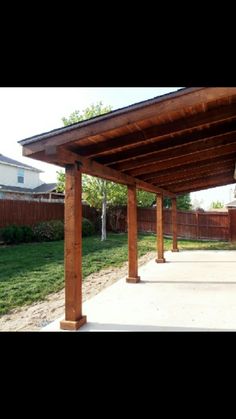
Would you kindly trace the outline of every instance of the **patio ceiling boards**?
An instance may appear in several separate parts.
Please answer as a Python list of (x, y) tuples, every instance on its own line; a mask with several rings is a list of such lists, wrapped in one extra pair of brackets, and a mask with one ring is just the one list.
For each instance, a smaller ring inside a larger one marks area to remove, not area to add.
[(234, 175), (236, 156), (236, 88), (185, 88), (172, 93), (148, 100), (84, 121), (19, 141), (23, 148), (23, 155), (61, 166), (78, 161), (81, 167), (82, 172), (101, 177), (117, 182), (129, 185), (135, 185), (139, 188), (173, 197), (180, 194), (236, 182)]

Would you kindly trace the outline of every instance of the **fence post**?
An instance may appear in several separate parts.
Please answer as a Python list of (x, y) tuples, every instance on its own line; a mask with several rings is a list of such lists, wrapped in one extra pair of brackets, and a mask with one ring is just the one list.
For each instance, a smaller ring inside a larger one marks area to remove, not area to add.
[(197, 210), (196, 213), (196, 238), (199, 239), (199, 214)]

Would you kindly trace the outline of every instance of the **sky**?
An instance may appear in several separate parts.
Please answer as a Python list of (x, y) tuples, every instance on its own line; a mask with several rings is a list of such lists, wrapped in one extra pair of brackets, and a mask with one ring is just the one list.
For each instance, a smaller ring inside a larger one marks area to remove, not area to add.
[[(52, 182), (56, 182), (57, 172), (61, 168), (22, 156), (22, 147), (16, 142), (28, 137), (52, 130), (63, 126), (62, 117), (67, 117), (75, 110), (82, 110), (93, 103), (100, 101), (105, 105), (111, 105), (113, 110), (177, 90), (181, 87), (161, 88), (122, 88), (117, 88), (0, 88), (0, 153), (6, 156), (36, 167), (44, 172), (40, 176), (43, 181), (48, 183)], [(213, 188), (209, 190), (191, 193), (191, 199), (199, 202), (204, 209), (208, 209), (212, 201), (220, 200), (222, 202), (226, 203), (233, 199), (234, 184), (223, 187)]]

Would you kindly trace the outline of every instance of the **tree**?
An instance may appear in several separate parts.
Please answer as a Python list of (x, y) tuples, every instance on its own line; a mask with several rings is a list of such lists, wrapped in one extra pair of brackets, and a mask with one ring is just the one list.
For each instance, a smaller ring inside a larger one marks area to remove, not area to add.
[(56, 192), (63, 193), (65, 190), (65, 173), (62, 171), (57, 171), (57, 183)]
[(64, 126), (70, 125), (74, 123), (75, 123), (95, 117), (109, 112), (112, 110), (112, 106), (103, 106), (103, 104), (101, 101), (95, 104), (92, 104), (88, 107), (81, 111), (77, 110), (71, 113), (68, 118), (64, 117), (62, 119)]
[[(102, 230), (101, 239), (106, 240), (106, 230), (105, 226), (106, 224), (106, 210), (108, 209), (112, 211), (112, 208), (126, 206), (127, 204), (127, 187), (123, 185), (104, 180), (87, 175), (82, 175), (82, 198), (91, 206), (102, 212)], [(155, 202), (156, 198), (155, 194), (143, 191), (144, 190), (137, 190), (137, 205), (143, 207), (150, 207)], [(60, 170), (57, 174), (57, 192), (64, 192), (65, 188), (65, 174)], [(113, 219), (119, 217), (119, 212), (116, 210), (112, 215)], [(118, 219), (114, 222), (118, 223)]]
[[(190, 210), (191, 208), (191, 201), (190, 194), (185, 194), (177, 197), (177, 209), (180, 210)], [(171, 208), (171, 199), (169, 198), (164, 198), (164, 208)]]
[(210, 209), (219, 209), (224, 208), (224, 203), (221, 202), (217, 200), (218, 201), (213, 201), (210, 206)]

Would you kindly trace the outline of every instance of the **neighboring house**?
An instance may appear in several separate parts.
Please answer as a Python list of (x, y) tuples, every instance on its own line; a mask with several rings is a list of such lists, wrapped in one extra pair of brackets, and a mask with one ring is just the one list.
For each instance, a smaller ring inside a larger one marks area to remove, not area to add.
[(0, 199), (29, 199), (27, 200), (35, 199), (42, 200), (63, 199), (64, 195), (60, 193), (56, 193), (56, 183), (47, 184), (42, 181), (39, 176), (42, 171), (38, 169), (0, 154)]
[(233, 201), (232, 201), (227, 204), (226, 205), (227, 208), (236, 208), (236, 200), (235, 200)]

